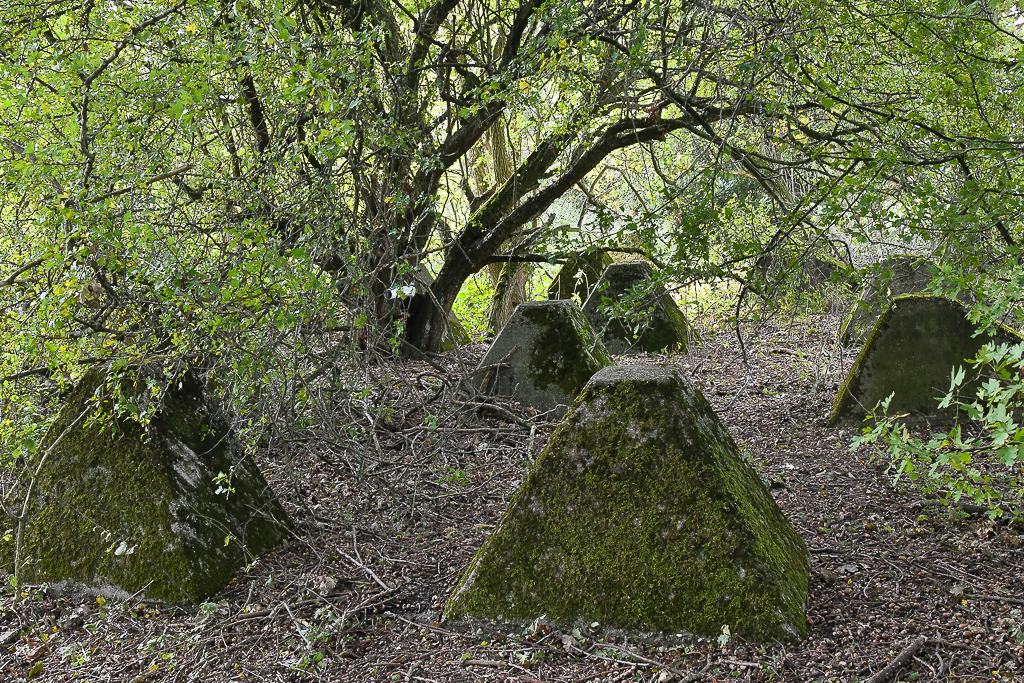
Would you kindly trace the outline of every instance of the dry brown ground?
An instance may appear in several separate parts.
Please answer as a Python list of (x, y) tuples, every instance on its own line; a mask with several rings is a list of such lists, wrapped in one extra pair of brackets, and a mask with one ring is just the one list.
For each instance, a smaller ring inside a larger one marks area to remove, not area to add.
[[(747, 330), (747, 368), (732, 331), (708, 331), (687, 357), (673, 359), (691, 372), (772, 489), (780, 506), (811, 548), (813, 573), (807, 611), (810, 632), (803, 643), (762, 646), (734, 639), (725, 647), (707, 639), (669, 650), (628, 641), (567, 643), (558, 632), (503, 633), (482, 622), (463, 632), (437, 622), (441, 604), (522, 479), (531, 453), (538, 453), (551, 426), (522, 410), (517, 424), (503, 414), (468, 405), (444, 410), (436, 426), (426, 426), (423, 406), (410, 401), (378, 435), (383, 457), (358, 481), (347, 466), (314, 444), (288, 465), (269, 458), (273, 483), (302, 529), (284, 547), (239, 574), (225, 590), (199, 611), (154, 604), (75, 605), (32, 588), (4, 592), (0, 600), (1, 680), (68, 681), (512, 681), (564, 683), (636, 681), (865, 681), (919, 637), (927, 642), (897, 674), (900, 681), (1024, 681), (1024, 559), (1020, 532), (962, 511), (924, 503), (916, 492), (894, 488), (883, 467), (847, 449), (851, 434), (822, 426), (834, 393), (850, 360), (836, 344), (836, 316), (812, 316), (791, 324), (769, 323)], [(435, 370), (420, 362), (394, 368), (427, 389), (438, 384)], [(465, 349), (471, 363), (485, 350), (478, 346)], [(459, 370), (454, 358), (443, 358), (453, 377)]]

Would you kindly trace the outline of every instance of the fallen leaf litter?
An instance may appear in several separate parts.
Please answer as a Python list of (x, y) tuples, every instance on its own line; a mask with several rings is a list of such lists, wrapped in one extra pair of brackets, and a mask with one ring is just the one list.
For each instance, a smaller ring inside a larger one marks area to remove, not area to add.
[[(241, 572), (216, 599), (197, 610), (138, 602), (76, 605), (27, 586), (0, 596), (0, 673), (6, 680), (183, 681), (514, 681), (564, 683), (627, 681), (804, 681), (907, 680), (930, 681), (1019, 680), (1024, 674), (1024, 537), (1019, 530), (964, 509), (936, 505), (913, 490), (894, 488), (884, 466), (848, 449), (851, 433), (823, 427), (835, 390), (853, 358), (836, 344), (838, 316), (820, 315), (785, 323), (776, 320), (743, 330), (748, 366), (732, 329), (707, 326), (688, 356), (671, 359), (692, 373), (811, 550), (813, 571), (807, 613), (809, 635), (803, 643), (765, 646), (712, 639), (670, 649), (630, 641), (600, 642), (587, 633), (561, 633), (542, 624), (526, 634), (479, 622), (467, 632), (436, 621), (443, 603), (466, 564), (498, 518), (552, 427), (531, 411), (508, 403), (489, 410), (471, 403), (445, 412), (434, 427), (414, 401), (377, 436), (389, 458), (360, 480), (342, 475), (312, 448), (288, 466), (264, 452), (259, 457), (292, 516), (304, 526), (288, 544)], [(436, 372), (425, 363), (403, 362), (394, 370), (410, 377)], [(455, 377), (461, 366), (451, 354), (437, 360)], [(463, 348), (469, 362), (483, 354), (484, 345)]]

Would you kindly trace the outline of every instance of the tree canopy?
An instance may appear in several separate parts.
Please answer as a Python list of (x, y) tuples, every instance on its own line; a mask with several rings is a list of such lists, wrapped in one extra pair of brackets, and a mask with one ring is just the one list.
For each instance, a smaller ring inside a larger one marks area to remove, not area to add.
[[(492, 263), (555, 262), (591, 247), (633, 249), (666, 266), (665, 274), (679, 284), (724, 279), (736, 282), (742, 297), (766, 296), (771, 284), (764, 258), (785, 251), (839, 254), (857, 242), (921, 243), (943, 263), (942, 287), (980, 291), (979, 321), (1013, 316), (1020, 294), (1024, 74), (1020, 14), (1013, 3), (922, 0), (912, 2), (622, 1), (369, 0), (69, 2), (5, 2), (0, 33), (0, 293), (0, 371), (8, 399), (40, 379), (71, 380), (94, 363), (163, 362), (171, 376), (196, 366), (249, 397), (271, 376), (297, 379), (290, 392), (337, 364), (333, 352), (384, 343), (396, 354), (439, 350), (452, 306), (466, 280)], [(4, 419), (4, 441), (18, 450), (38, 424), (31, 401), (11, 401)], [(289, 362), (298, 355), (314, 361), (300, 370)], [(143, 419), (152, 406), (130, 406)]]

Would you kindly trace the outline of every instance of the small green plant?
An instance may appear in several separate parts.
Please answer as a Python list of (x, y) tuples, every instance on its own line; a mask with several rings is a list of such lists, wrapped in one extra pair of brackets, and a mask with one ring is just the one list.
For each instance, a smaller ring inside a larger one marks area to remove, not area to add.
[(888, 415), (892, 394), (876, 406), (868, 418), (875, 420), (851, 443), (851, 451), (871, 444), (887, 454), (895, 482), (905, 479), (928, 493), (941, 492), (956, 500), (965, 497), (990, 508), (993, 517), (1004, 514), (1004, 510), (1020, 511), (1024, 489), (1019, 464), (1024, 461), (1024, 425), (1019, 420), (1024, 401), (1024, 343), (1013, 345), (985, 345), (971, 362), (986, 378), (973, 391), (973, 396), (960, 397), (967, 373), (962, 366), (951, 371), (949, 392), (938, 404), (939, 409), (954, 406), (977, 427), (965, 432), (959, 424), (947, 432), (936, 432), (925, 438), (914, 436), (902, 421), (903, 415)]
[(322, 669), (327, 668), (329, 661), (324, 659), (324, 654), (320, 652), (310, 652), (305, 654), (297, 660), (293, 660), (293, 669), (299, 671), (308, 673), (312, 668)]
[(83, 665), (89, 661), (89, 657), (87, 652), (82, 646), (73, 646), (64, 649), (62, 652), (63, 658), (67, 660), (72, 668), (77, 668)]
[[(232, 485), (232, 479), (234, 472), (234, 466), (232, 466), (227, 474), (220, 472), (213, 478), (213, 482), (218, 485), (214, 493), (218, 495), (224, 494), (226, 499), (236, 491)], [(224, 545), (228, 545), (226, 541)]]
[(455, 484), (459, 486), (466, 486), (469, 482), (469, 476), (459, 468), (445, 467), (444, 473), (441, 477), (442, 481)]
[(1024, 643), (1024, 612), (1019, 609), (1015, 609), (1010, 612), (1010, 615), (1013, 620), (1014, 626), (1011, 627), (1010, 632), (1011, 638), (1019, 645)]
[(488, 310), (493, 294), (493, 287), (485, 273), (479, 273), (467, 281), (460, 291), (451, 312), (463, 321), (471, 337), (478, 338), (487, 332)]

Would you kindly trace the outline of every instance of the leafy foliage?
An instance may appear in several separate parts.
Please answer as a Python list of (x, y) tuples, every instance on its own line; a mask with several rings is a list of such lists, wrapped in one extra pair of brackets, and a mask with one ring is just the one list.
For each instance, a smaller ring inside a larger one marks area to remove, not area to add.
[(1024, 344), (987, 344), (971, 362), (989, 377), (978, 388), (975, 396), (960, 397), (959, 390), (965, 379), (964, 367), (953, 369), (949, 391), (939, 406), (957, 405), (971, 422), (967, 425), (958, 424), (948, 431), (934, 433), (926, 440), (913, 435), (899, 420), (901, 416), (887, 416), (891, 396), (879, 405), (880, 419), (854, 440), (854, 448), (869, 444), (883, 444), (892, 459), (895, 480), (908, 479), (929, 492), (941, 492), (958, 501), (964, 497), (991, 508), (991, 516), (996, 517), (1008, 512), (1020, 514), (1024, 486), (1021, 477), (1024, 460), (1024, 426), (1020, 423), (1021, 409), (1024, 404)]
[[(1017, 315), (1021, 280), (1013, 278), (1021, 233), (1021, 34), (1017, 7), (1000, 2), (800, 2), (784, 6), (760, 0), (730, 0), (724, 4), (454, 0), (345, 3), (155, 0), (129, 4), (31, 0), (4, 6), (0, 45), (0, 441), (7, 457), (32, 449), (64, 390), (90, 366), (160, 365), (167, 385), (189, 368), (214, 382), (237, 408), (238, 425), (255, 441), (276, 429), (303, 429), (316, 422), (314, 406), (347, 401), (353, 415), (387, 419), (364, 406), (373, 355), (439, 350), (447, 317), (469, 278), (497, 262), (550, 263), (591, 247), (625, 248), (664, 264), (664, 275), (680, 287), (728, 282), (739, 292), (734, 317), (756, 300), (769, 301), (787, 270), (768, 267), (778, 253), (787, 261), (822, 255), (849, 261), (848, 249), (910, 244), (935, 257), (943, 273), (936, 287), (976, 292), (978, 321), (988, 323)], [(123, 408), (142, 417), (158, 405), (165, 388), (154, 386), (153, 402)], [(394, 294), (419, 284), (410, 300)]]

